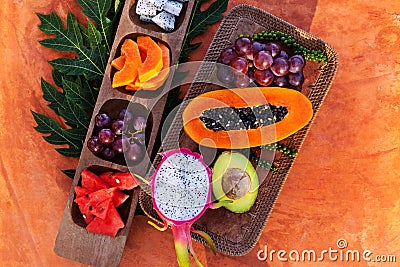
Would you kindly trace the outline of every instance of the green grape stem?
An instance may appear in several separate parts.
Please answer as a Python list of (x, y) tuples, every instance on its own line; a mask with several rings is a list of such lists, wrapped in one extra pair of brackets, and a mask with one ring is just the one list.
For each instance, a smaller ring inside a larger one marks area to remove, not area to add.
[(315, 50), (309, 49), (296, 42), (296, 40), (290, 35), (286, 33), (279, 31), (275, 31), (273, 30), (268, 32), (264, 30), (263, 31), (253, 34), (252, 41), (277, 41), (281, 42), (285, 45), (293, 50), (294, 54), (302, 54), (306, 60), (313, 61), (328, 63), (328, 58), (327, 54), (320, 50)]
[(282, 153), (283, 154), (288, 156), (292, 158), (296, 157), (298, 154), (298, 150), (295, 149), (287, 145), (280, 143), (273, 143), (265, 145), (264, 145), (259, 148), (269, 151), (274, 151), (276, 150)]
[(273, 172), (277, 170), (277, 167), (271, 162), (265, 159), (258, 157), (257, 154), (252, 151), (250, 158), (250, 160), (254, 162), (256, 165), (261, 167), (266, 170), (269, 170)]

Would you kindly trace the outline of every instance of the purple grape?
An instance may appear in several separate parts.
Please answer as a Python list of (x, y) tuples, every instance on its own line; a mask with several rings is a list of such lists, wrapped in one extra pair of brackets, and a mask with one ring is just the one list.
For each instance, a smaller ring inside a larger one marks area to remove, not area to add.
[(250, 54), (252, 51), (252, 42), (249, 38), (245, 37), (241, 37), (236, 40), (235, 45), (236, 52), (241, 56), (244, 56)]
[(98, 137), (99, 136), (93, 136), (88, 140), (87, 145), (88, 148), (91, 152), (96, 154), (101, 152), (103, 149), (104, 148), (102, 143), (100, 141)]
[(133, 138), (139, 143), (143, 145), (145, 145), (145, 134), (143, 133), (137, 133)]
[(299, 59), (303, 62), (304, 66), (306, 62), (304, 57), (300, 54), (296, 54), (291, 57), (294, 57)]
[(106, 147), (102, 152), (103, 157), (108, 160), (110, 160), (114, 158), (115, 156), (115, 152), (112, 148), (108, 147)]
[(115, 134), (116, 135), (122, 135), (124, 128), (124, 121), (120, 119), (118, 119), (114, 121), (112, 125), (112, 130)]
[(251, 52), (250, 52), (245, 55), (248, 60), (252, 61), (254, 60), (254, 56), (258, 53), (264, 49), (265, 44), (262, 44), (256, 41), (254, 43), (253, 41), (252, 48)]
[(97, 127), (103, 128), (110, 127), (111, 125), (111, 120), (110, 116), (106, 113), (100, 113), (96, 115), (95, 119), (95, 123)]
[(252, 83), (254, 82), (254, 70), (255, 72), (254, 68), (250, 67), (252, 68), (249, 67), (247, 74), (247, 75), (249, 78), (249, 82)]
[(236, 75), (236, 78), (235, 83), (238, 88), (245, 88), (249, 86), (250, 82), (250, 78), (245, 74), (238, 74), (240, 75)]
[(238, 57), (238, 55), (234, 49), (235, 48), (227, 48), (222, 51), (219, 58), (219, 62), (220, 62), (226, 65), (229, 65), (234, 58)]
[(278, 56), (279, 57), (283, 58), (288, 59), (289, 57), (288, 53), (284, 50), (281, 50)]
[(259, 52), (263, 50), (264, 50), (265, 46), (265, 44), (260, 43), (256, 41), (254, 43), (253, 41), (252, 51), (254, 55), (255, 55)]
[(280, 54), (281, 49), (279, 45), (278, 44), (273, 42), (270, 42), (266, 44), (264, 48), (265, 51), (269, 51), (271, 53), (272, 57), (275, 57)]
[(292, 85), (296, 87), (299, 86), (301, 86), (304, 81), (304, 77), (301, 71), (297, 73), (289, 73), (288, 76), (288, 82)]
[(286, 76), (276, 76), (274, 80), (274, 84), (279, 87), (288, 87), (289, 85), (288, 81)]
[(232, 82), (233, 82), (234, 78), (234, 74), (232, 70), (229, 66), (222, 65), (218, 65), (217, 76), (220, 81), (225, 84), (228, 83), (228, 84)]
[(263, 86), (267, 86), (271, 84), (273, 82), (274, 76), (270, 69), (262, 70), (255, 69), (254, 76), (256, 82)]
[(269, 68), (272, 65), (273, 61), (273, 57), (268, 53), (264, 51), (261, 51), (255, 55), (253, 62), (255, 67), (260, 70), (264, 70)]
[(304, 62), (301, 58), (297, 56), (292, 56), (294, 57), (289, 58), (288, 62), (289, 64), (289, 72), (294, 73), (296, 73), (301, 72), (304, 66)]
[(101, 143), (105, 145), (109, 145), (110, 144), (114, 141), (114, 137), (115, 135), (113, 131), (110, 129), (106, 128), (99, 131), (98, 138)]
[(286, 75), (289, 71), (289, 64), (287, 60), (283, 58), (275, 58), (273, 63), (271, 67), (270, 68), (274, 75), (278, 76), (282, 76)]
[(231, 61), (231, 63), (230, 66), (237, 71), (245, 74), (247, 72), (248, 68), (248, 63), (246, 59), (242, 57), (238, 57)]
[(147, 122), (145, 118), (141, 116), (137, 117), (136, 117), (133, 122), (133, 126), (135, 130), (139, 131), (143, 131), (146, 127)]
[(129, 140), (127, 138), (123, 137), (117, 137), (115, 141), (112, 144), (112, 149), (117, 153), (122, 153), (128, 149), (129, 145)]
[(130, 122), (128, 121), (132, 120), (133, 116), (131, 112), (124, 108), (124, 109), (121, 110), (118, 116), (118, 119), (122, 120), (126, 120), (126, 122)]
[(145, 156), (145, 152), (144, 147), (135, 143), (131, 144), (130, 143), (128, 150), (125, 154), (125, 159), (130, 163), (137, 163), (141, 161), (144, 157)]

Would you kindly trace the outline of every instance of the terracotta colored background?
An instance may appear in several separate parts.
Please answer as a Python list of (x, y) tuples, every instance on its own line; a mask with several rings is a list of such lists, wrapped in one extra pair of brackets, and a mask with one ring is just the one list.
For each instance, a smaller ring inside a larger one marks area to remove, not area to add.
[[(205, 266), (399, 266), (400, 258), (400, 113), (400, 14), (400, 1), (284, 0), (277, 1), (230, 0), (229, 9), (242, 2), (260, 7), (321, 38), (332, 45), (339, 53), (340, 65), (335, 81), (311, 129), (257, 245), (248, 255), (241, 257), (213, 256), (209, 249), (195, 242), (195, 249)], [(47, 62), (60, 54), (40, 46), (36, 41), (45, 37), (35, 26), (40, 22), (33, 12), (48, 13), (53, 10), (65, 18), (68, 9), (79, 15), (80, 9), (74, 0), (60, 1), (47, 1), (7, 0), (0, 10), (0, 53), (2, 62), (0, 72), (0, 260), (1, 266), (83, 266), (54, 255), (53, 246), (72, 181), (61, 174), (60, 169), (74, 168), (78, 160), (62, 157), (33, 130), (34, 122), (29, 109), (56, 117), (47, 107), (40, 90), (40, 76), (51, 81), (51, 68)], [(170, 232), (160, 233), (148, 225), (146, 217), (136, 216), (120, 266), (177, 266)], [(335, 247), (338, 238), (346, 238), (349, 249), (370, 250), (375, 254), (391, 254), (397, 256), (397, 264), (365, 262), (351, 263), (326, 261), (318, 263), (283, 263), (278, 260), (259, 262), (256, 253), (266, 245), (273, 250), (312, 249), (319, 251)], [(214, 26), (199, 38), (204, 44), (191, 57), (195, 60), (202, 59), (218, 25)]]

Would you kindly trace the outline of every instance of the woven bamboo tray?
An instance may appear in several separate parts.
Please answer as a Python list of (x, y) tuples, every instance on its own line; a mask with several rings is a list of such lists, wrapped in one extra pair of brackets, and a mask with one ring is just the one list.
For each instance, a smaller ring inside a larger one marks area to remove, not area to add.
[[(120, 20), (102, 83), (93, 113), (70, 192), (56, 240), (54, 250), (59, 256), (90, 265), (111, 267), (119, 264), (138, 202), (139, 188), (124, 193), (130, 194), (128, 200), (117, 208), (125, 225), (114, 238), (109, 236), (96, 234), (86, 231), (86, 226), (75, 200), (74, 186), (81, 184), (81, 172), (87, 168), (97, 174), (107, 171), (124, 172), (128, 171), (123, 154), (111, 160), (107, 160), (91, 153), (85, 144), (95, 131), (95, 116), (100, 112), (107, 112), (113, 117), (117, 116), (120, 110), (127, 107), (134, 109), (137, 114), (148, 118), (148, 122), (145, 133), (147, 154), (152, 155), (156, 138), (163, 113), (167, 96), (163, 88), (169, 88), (170, 78), (165, 81), (164, 86), (157, 90), (149, 92), (135, 91), (127, 91), (123, 87), (112, 89), (112, 78), (115, 71), (110, 65), (111, 61), (120, 56), (122, 43), (128, 38), (135, 40), (138, 36), (145, 35), (151, 36), (155, 41), (161, 42), (169, 48), (171, 66), (177, 64), (181, 47), (192, 12), (194, 1), (186, 2), (183, 6), (181, 13), (175, 24), (175, 30), (171, 32), (164, 32), (154, 24), (146, 23), (139, 20), (139, 16), (135, 13), (137, 0), (126, 0), (122, 12)], [(145, 157), (141, 162), (134, 166), (136, 173), (145, 175), (151, 165), (149, 157)]]
[[(221, 24), (206, 54), (204, 61), (209, 62), (216, 62), (222, 50), (232, 45), (239, 34), (251, 34), (264, 30), (278, 30), (289, 34), (295, 38), (297, 42), (307, 48), (324, 51), (328, 56), (327, 64), (308, 62), (304, 70), (305, 81), (301, 92), (308, 96), (312, 103), (314, 112), (311, 122), (304, 128), (283, 141), (295, 149), (300, 148), (313, 121), (330, 87), (337, 70), (338, 62), (337, 54), (331, 46), (322, 40), (264, 11), (249, 5), (239, 5), (231, 10)], [(289, 173), (294, 159), (276, 152), (274, 163), (278, 169), (272, 173), (258, 173), (259, 177), (265, 177), (260, 187), (256, 202), (248, 212), (241, 214), (232, 213), (223, 208), (215, 210), (209, 210), (195, 223), (195, 228), (205, 231), (212, 237), (218, 251), (225, 254), (236, 256), (244, 255), (254, 247), (262, 232), (276, 200)], [(185, 98), (184, 104), (180, 107), (168, 133), (163, 142), (161, 151), (176, 148), (176, 139), (193, 149), (197, 146), (183, 132), (181, 115), (189, 100), (204, 92), (210, 90), (210, 86), (201, 82), (195, 82), (191, 86)], [(151, 197), (142, 190), (139, 197), (141, 207), (148, 216), (161, 223), (152, 205)], [(214, 68), (213, 64), (203, 64), (197, 73), (197, 80), (211, 76)], [(193, 238), (201, 243), (206, 244), (200, 236), (192, 234)], [(158, 155), (153, 163), (156, 167), (161, 159)]]

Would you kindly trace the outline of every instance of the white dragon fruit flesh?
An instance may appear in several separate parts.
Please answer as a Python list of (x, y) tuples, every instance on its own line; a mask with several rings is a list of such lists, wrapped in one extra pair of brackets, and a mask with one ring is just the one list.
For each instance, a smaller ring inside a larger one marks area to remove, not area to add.
[(176, 16), (180, 16), (179, 15), (181, 11), (183, 6), (183, 3), (174, 1), (168, 1), (164, 6), (163, 10), (168, 12)]
[(138, 15), (142, 15), (149, 16), (151, 17), (156, 16), (157, 12), (157, 9), (152, 4), (147, 1), (149, 0), (138, 0), (136, 8), (136, 14)]
[(152, 18), (154, 18), (152, 16), (140, 15), (139, 19), (144, 22), (152, 22)]
[(168, 0), (146, 0), (150, 3), (157, 8), (158, 11), (164, 10), (163, 9)]
[(175, 20), (175, 16), (172, 14), (165, 11), (164, 11), (153, 17), (152, 21), (164, 30), (167, 31), (172, 31), (174, 30)]
[(175, 248), (178, 260), (180, 266), (190, 266), (189, 252), (199, 266), (202, 266), (193, 250), (190, 232), (194, 232), (203, 237), (215, 254), (215, 248), (209, 235), (204, 232), (193, 229), (192, 224), (204, 213), (207, 208), (216, 208), (220, 207), (222, 203), (211, 203), (211, 178), (212, 172), (208, 166), (202, 161), (202, 156), (185, 148), (173, 150), (162, 153), (163, 158), (152, 177), (149, 183), (152, 189), (152, 199), (154, 208), (164, 222), (164, 227), (161, 228), (150, 221), (149, 223), (161, 231), (165, 230), (170, 226), (172, 230), (174, 238)]

